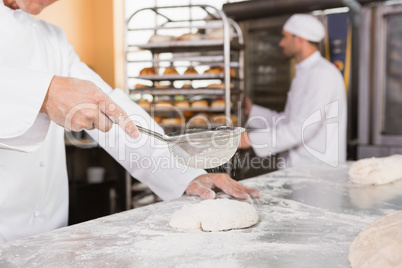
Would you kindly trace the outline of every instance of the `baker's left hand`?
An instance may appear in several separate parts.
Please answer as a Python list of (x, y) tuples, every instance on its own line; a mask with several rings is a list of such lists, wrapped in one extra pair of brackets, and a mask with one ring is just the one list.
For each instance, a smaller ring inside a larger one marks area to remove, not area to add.
[(215, 187), (220, 189), (224, 192), (232, 196), (240, 199), (257, 198), (261, 196), (261, 192), (259, 190), (246, 187), (242, 185), (238, 182), (229, 177), (226, 173), (209, 173), (200, 176), (193, 180), (189, 185), (186, 190), (186, 195), (197, 195), (202, 197), (206, 199), (215, 199), (216, 194), (213, 190)]

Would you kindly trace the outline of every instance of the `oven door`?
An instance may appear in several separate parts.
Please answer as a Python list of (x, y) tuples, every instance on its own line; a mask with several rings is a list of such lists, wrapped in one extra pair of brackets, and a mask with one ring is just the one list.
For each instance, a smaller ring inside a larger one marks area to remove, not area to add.
[(381, 6), (376, 15), (376, 26), (374, 30), (374, 37), (379, 34), (378, 38), (376, 38), (374, 66), (375, 69), (373, 98), (375, 103), (374, 108), (375, 113), (374, 122), (374, 144), (379, 145), (398, 145), (402, 146), (402, 5), (394, 5), (392, 6)]
[(358, 158), (362, 158), (374, 156), (380, 157), (398, 153), (402, 153), (402, 4), (390, 5), (381, 4), (373, 8), (363, 9), (362, 18), (360, 68), (359, 103), (359, 145)]

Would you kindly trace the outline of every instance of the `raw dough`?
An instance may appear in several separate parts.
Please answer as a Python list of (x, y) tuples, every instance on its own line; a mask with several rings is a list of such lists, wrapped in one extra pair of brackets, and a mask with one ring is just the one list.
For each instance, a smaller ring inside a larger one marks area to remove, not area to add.
[(402, 266), (402, 211), (398, 211), (379, 219), (372, 224), (360, 233), (350, 246), (349, 255), (349, 260), (352, 267), (374, 267), (372, 268), (382, 267), (393, 268)]
[(394, 181), (402, 178), (402, 155), (394, 155), (389, 157), (377, 158), (372, 158), (364, 159), (357, 161), (353, 163), (349, 171), (350, 180), (354, 183), (363, 185), (372, 184), (377, 185), (390, 183)]
[(212, 200), (206, 200), (196, 204), (184, 207), (174, 213), (169, 224), (171, 227), (181, 229), (200, 229), (204, 231), (221, 231), (233, 229), (246, 228), (251, 226), (257, 223), (259, 218), (256, 209), (251, 205), (247, 203), (228, 199), (216, 199)]

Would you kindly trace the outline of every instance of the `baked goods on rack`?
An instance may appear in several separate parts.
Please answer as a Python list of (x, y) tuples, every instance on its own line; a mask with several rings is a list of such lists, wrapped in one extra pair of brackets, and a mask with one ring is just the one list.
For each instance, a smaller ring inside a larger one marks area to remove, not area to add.
[[(224, 67), (222, 66), (212, 66), (214, 67), (209, 67), (211, 68), (207, 70), (203, 73), (206, 74), (223, 74), (224, 72)], [(232, 68), (230, 68), (230, 76), (232, 77), (236, 77), (236, 71)]]
[(175, 41), (176, 38), (172, 36), (164, 35), (154, 34), (156, 35), (151, 36), (148, 42), (149, 43), (163, 43), (168, 42)]
[(177, 41), (196, 41), (201, 40), (201, 35), (198, 33), (187, 33), (182, 35), (177, 38)]
[(183, 118), (163, 118), (161, 121), (162, 124), (167, 125), (179, 125), (185, 122)]
[(207, 108), (208, 106), (208, 102), (205, 100), (195, 100), (197, 101), (193, 101), (191, 104), (191, 107), (194, 108)]
[(144, 109), (150, 109), (151, 105), (151, 103), (149, 101), (142, 99), (138, 101), (137, 104)]
[(169, 88), (173, 86), (170, 85), (166, 85), (158, 83), (156, 83), (155, 86), (155, 88)]
[[(212, 102), (210, 106), (212, 108), (224, 108), (226, 103), (225, 104), (225, 100), (221, 99), (216, 100), (212, 101)], [(230, 102), (230, 106), (232, 109), (232, 102)]]
[(231, 115), (230, 118), (233, 125), (237, 125), (238, 123), (238, 116), (234, 115)]
[(189, 108), (190, 106), (190, 105), (189, 101), (185, 100), (181, 101), (178, 101), (174, 102), (174, 106), (175, 106), (182, 109)]
[(162, 120), (162, 118), (158, 117), (152, 117), (153, 119), (156, 123), (160, 123)]
[(226, 122), (226, 116), (223, 114), (219, 114), (217, 115), (211, 115), (209, 118), (210, 122), (216, 124), (225, 124)]
[[(224, 32), (223, 28), (218, 28), (220, 29), (215, 29), (207, 32), (206, 35), (206, 39), (215, 40), (225, 39), (224, 38)], [(233, 37), (231, 35), (230, 37), (230, 41), (232, 41)]]
[(210, 107), (213, 108), (224, 108), (225, 106), (225, 101), (221, 99), (219, 100), (215, 100), (211, 103)]
[(197, 114), (189, 120), (189, 124), (192, 125), (207, 125), (209, 123), (209, 119), (207, 114), (205, 113), (199, 113)]
[(172, 67), (167, 67), (164, 72), (164, 75), (179, 75), (179, 74), (175, 68), (171, 66)]
[(197, 74), (198, 76), (198, 73), (194, 67), (189, 67), (184, 73), (184, 75), (190, 75)]
[(223, 67), (219, 66), (214, 66), (216, 67), (209, 67), (211, 68), (205, 71), (204, 70), (204, 74), (218, 74), (223, 73), (224, 70)]
[(142, 84), (136, 84), (134, 88), (137, 89), (150, 88), (150, 86)]
[(183, 112), (184, 117), (188, 119), (189, 118), (193, 117), (195, 114), (195, 113), (191, 111), (186, 110), (184, 111)]
[(153, 67), (146, 67), (148, 68), (144, 68), (140, 71), (140, 75), (142, 76), (147, 75), (157, 75), (156, 69)]
[[(216, 115), (211, 115), (210, 118), (209, 117), (211, 123), (218, 124), (226, 124), (226, 116), (223, 114), (214, 114)], [(229, 122), (227, 123), (234, 125), (238, 124), (238, 117), (235, 115), (230, 115)]]
[[(221, 84), (211, 84), (206, 87), (206, 88), (210, 88), (223, 89), (225, 88), (225, 84), (223, 83), (219, 83)], [(234, 88), (234, 84), (231, 83), (230, 86), (230, 88)]]
[(170, 101), (166, 101), (162, 100), (163, 101), (159, 101), (155, 103), (155, 108), (171, 108), (172, 106), (172, 105)]
[(192, 89), (193, 88), (191, 84), (184, 84), (182, 87), (182, 89)]

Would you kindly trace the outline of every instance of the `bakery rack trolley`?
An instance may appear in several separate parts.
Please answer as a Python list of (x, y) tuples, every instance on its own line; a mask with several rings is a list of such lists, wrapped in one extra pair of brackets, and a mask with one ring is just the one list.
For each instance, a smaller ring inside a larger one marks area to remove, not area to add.
[[(125, 74), (126, 78), (125, 89), (128, 94), (148, 94), (153, 96), (198, 95), (210, 95), (223, 96), (225, 103), (224, 111), (225, 119), (225, 125), (231, 125), (231, 94), (237, 99), (233, 104), (233, 110), (237, 110), (238, 121), (240, 125), (242, 121), (241, 107), (244, 93), (244, 43), (242, 31), (238, 24), (226, 16), (223, 11), (209, 5), (191, 5), (165, 6), (158, 6), (139, 9), (128, 18), (125, 24)], [(187, 32), (191, 33), (195, 31), (202, 34), (218, 29), (223, 30), (223, 38), (210, 39), (202, 38), (195, 40), (182, 41), (172, 40), (160, 42), (138, 42), (138, 36), (145, 32), (151, 35), (172, 31)], [(209, 73), (185, 75), (160, 75), (160, 66), (164, 64), (179, 64), (183, 62), (191, 62), (190, 66), (205, 66), (210, 65), (223, 66), (223, 73)], [(211, 88), (203, 87), (190, 89), (174, 88), (156, 88), (156, 83), (167, 80), (172, 85), (174, 81), (189, 81), (203, 80), (219, 80), (224, 83), (224, 88)], [(150, 65), (159, 71), (154, 75), (139, 75), (138, 73), (130, 72), (128, 66), (132, 65)], [(134, 89), (131, 82), (136, 80), (152, 82), (152, 87)], [(197, 112), (216, 112), (217, 110), (210, 107), (205, 109), (189, 108), (184, 111)], [(188, 12), (188, 19), (177, 18), (178, 16), (171, 15), (176, 10)], [(144, 27), (144, 22), (137, 18), (144, 18), (149, 23), (153, 15), (155, 27)], [(136, 53), (145, 51), (150, 52), (149, 57), (137, 57)], [(195, 11), (207, 15), (202, 18), (194, 18)], [(236, 78), (230, 75), (231, 68), (237, 68)], [(171, 55), (162, 58), (163, 53)], [(235, 85), (231, 90), (231, 81)]]
[[(239, 92), (239, 101), (241, 101), (244, 90), (244, 44), (242, 32), (238, 24), (226, 16), (224, 12), (212, 6), (206, 5), (184, 5), (182, 6), (169, 6), (144, 8), (137, 11), (130, 16), (126, 23), (126, 37), (132, 33), (144, 31), (153, 31), (155, 34), (166, 29), (187, 29), (191, 32), (192, 29), (202, 30), (223, 28), (223, 39), (211, 40), (183, 41), (174, 41), (158, 43), (134, 44), (126, 38), (126, 46), (125, 50), (126, 56), (126, 81), (133, 79), (141, 79), (155, 81), (197, 80), (220, 79), (224, 81), (224, 90), (193, 89), (189, 90), (175, 89), (159, 90), (155, 88), (139, 89), (135, 89), (136, 93), (156, 95), (172, 95), (177, 94), (184, 95), (207, 94), (224, 95), (225, 103), (225, 108), (224, 112), (227, 119), (230, 119), (231, 109), (230, 105), (231, 101), (231, 80), (235, 79), (239, 81), (238, 85), (235, 91)], [(222, 61), (224, 69), (224, 74), (208, 74), (179, 76), (173, 75), (166, 76), (160, 75), (137, 76), (127, 72), (127, 65), (148, 62), (152, 62), (152, 65), (157, 67), (162, 61), (168, 61), (172, 62), (186, 60), (203, 64), (214, 62), (216, 64)], [(198, 8), (204, 10), (209, 15), (209, 19), (193, 19), (185, 20), (175, 19), (162, 13), (163, 10), (170, 9), (183, 9), (185, 8), (189, 10)], [(155, 13), (157, 17), (162, 17), (165, 21), (154, 27), (143, 28), (133, 27), (131, 23), (137, 15), (146, 11), (151, 11)], [(165, 52), (177, 53), (219, 51), (220, 49), (223, 53), (222, 55), (191, 57), (175, 57), (173, 56), (169, 59), (160, 59), (158, 55)], [(152, 60), (146, 59), (130, 59), (129, 55), (141, 50), (147, 50), (151, 52), (153, 56)], [(236, 78), (230, 76), (230, 67), (238, 68), (238, 74)], [(237, 62), (231, 60), (231, 51), (238, 51), (239, 54)], [(129, 94), (134, 91), (126, 82), (126, 90)], [(209, 23), (216, 21), (221, 23)], [(181, 26), (176, 24), (181, 22)], [(229, 33), (232, 29), (233, 34)]]

